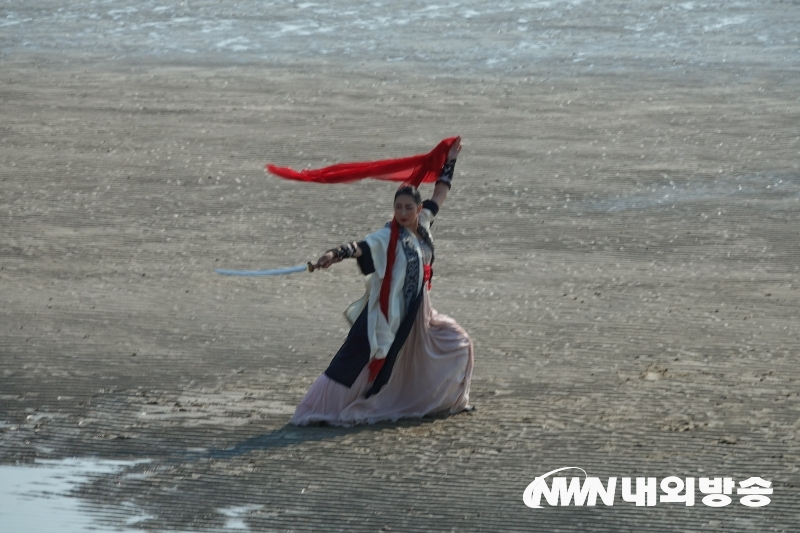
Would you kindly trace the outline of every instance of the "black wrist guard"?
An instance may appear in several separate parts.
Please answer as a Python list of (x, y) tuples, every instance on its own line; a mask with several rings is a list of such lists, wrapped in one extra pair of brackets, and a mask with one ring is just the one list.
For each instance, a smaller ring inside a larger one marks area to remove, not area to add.
[(436, 182), (437, 183), (441, 182), (445, 184), (449, 188), (451, 188), (453, 176), (454, 176), (454, 169), (456, 161), (457, 160), (453, 159), (447, 161), (443, 167), (439, 177)]
[(339, 260), (350, 258), (355, 254), (356, 249), (356, 245), (355, 241), (350, 243), (346, 243), (336, 248), (329, 250), (329, 251), (334, 253), (334, 257)]

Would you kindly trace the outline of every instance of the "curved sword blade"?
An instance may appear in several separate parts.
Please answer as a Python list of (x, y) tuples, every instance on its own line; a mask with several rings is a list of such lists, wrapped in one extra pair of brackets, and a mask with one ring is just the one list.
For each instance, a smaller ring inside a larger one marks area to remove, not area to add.
[(306, 271), (308, 270), (307, 264), (304, 264), (291, 267), (269, 270), (239, 270), (215, 269), (215, 272), (225, 275), (240, 276), (270, 276), (283, 275)]

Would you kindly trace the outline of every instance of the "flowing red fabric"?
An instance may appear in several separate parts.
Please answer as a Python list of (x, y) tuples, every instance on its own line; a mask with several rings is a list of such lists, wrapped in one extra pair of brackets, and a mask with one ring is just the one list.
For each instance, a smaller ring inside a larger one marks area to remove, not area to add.
[(453, 137), (442, 140), (430, 153), (395, 159), (391, 159), (366, 162), (344, 163), (318, 169), (304, 169), (298, 172), (290, 168), (267, 164), (266, 168), (269, 172), (285, 179), (319, 183), (342, 183), (369, 178), (403, 182), (418, 187), (422, 183), (434, 182), (438, 177), (440, 172), (446, 161), (450, 149), (460, 137)]

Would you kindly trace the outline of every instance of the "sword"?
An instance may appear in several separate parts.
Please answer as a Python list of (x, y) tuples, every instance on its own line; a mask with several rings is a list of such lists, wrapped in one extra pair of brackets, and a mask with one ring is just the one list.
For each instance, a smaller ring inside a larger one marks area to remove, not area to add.
[(306, 271), (313, 272), (316, 268), (310, 261), (307, 264), (270, 270), (239, 270), (215, 269), (215, 272), (219, 274), (237, 276), (270, 276), (283, 275)]

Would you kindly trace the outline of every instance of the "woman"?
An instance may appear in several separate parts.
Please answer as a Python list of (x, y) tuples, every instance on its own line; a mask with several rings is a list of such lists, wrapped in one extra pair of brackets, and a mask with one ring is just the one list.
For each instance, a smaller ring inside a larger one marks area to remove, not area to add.
[(298, 406), (290, 424), (301, 425), (318, 422), (344, 426), (436, 414), (452, 414), (468, 409), (468, 396), (473, 363), (473, 346), (468, 335), (454, 320), (431, 309), (429, 298), (434, 250), (429, 228), (451, 188), (455, 162), (460, 149), (460, 142), (456, 142), (449, 151), (447, 160), (436, 182), (432, 198), (423, 202), (417, 188), (406, 185), (397, 190), (394, 201), (394, 219), (385, 227), (367, 236), (364, 241), (348, 243), (327, 252), (316, 262), (315, 267), (326, 268), (347, 258), (355, 258), (362, 272), (368, 276), (366, 295), (345, 312), (352, 325), (347, 338), (327, 369), (314, 383)]

